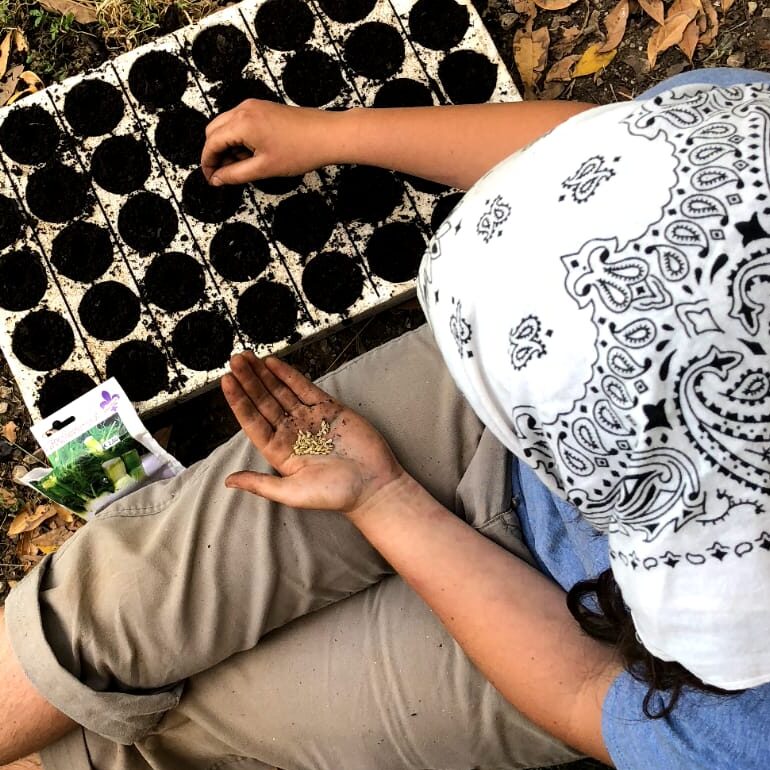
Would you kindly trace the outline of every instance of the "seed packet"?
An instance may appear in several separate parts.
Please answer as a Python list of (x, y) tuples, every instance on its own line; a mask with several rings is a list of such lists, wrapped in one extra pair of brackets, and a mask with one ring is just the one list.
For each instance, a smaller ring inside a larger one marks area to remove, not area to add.
[(147, 430), (117, 380), (111, 378), (48, 417), (32, 426), (32, 432), (49, 460), (50, 468), (30, 470), (21, 481), (85, 519), (127, 494), (154, 481), (174, 476), (185, 468), (159, 445)]

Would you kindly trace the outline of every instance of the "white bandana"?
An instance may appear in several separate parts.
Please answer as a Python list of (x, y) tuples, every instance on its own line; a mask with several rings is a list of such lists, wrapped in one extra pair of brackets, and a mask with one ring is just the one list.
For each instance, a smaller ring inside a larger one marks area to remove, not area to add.
[(545, 484), (575, 505), (592, 526), (608, 534), (612, 568), (645, 647), (663, 660), (677, 660), (706, 683), (732, 690), (770, 682), (770, 85), (728, 87), (686, 86), (647, 101), (611, 105), (582, 113), (495, 168), (474, 186), (437, 232), (423, 260), (418, 281), (420, 299), (448, 367), (480, 418), (514, 454), (532, 466)]

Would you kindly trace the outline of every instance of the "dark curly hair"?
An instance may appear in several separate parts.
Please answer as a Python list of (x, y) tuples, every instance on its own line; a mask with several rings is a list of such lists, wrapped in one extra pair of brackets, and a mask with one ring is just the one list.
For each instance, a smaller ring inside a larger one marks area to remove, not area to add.
[[(663, 661), (647, 651), (637, 637), (633, 620), (611, 571), (607, 569), (595, 579), (580, 581), (568, 592), (567, 599), (568, 608), (586, 634), (616, 647), (627, 670), (637, 680), (649, 686), (643, 701), (643, 712), (648, 718), (659, 719), (671, 714), (685, 687), (723, 696), (738, 695), (739, 691), (728, 691), (706, 684), (678, 663)], [(667, 702), (663, 694), (668, 696)]]

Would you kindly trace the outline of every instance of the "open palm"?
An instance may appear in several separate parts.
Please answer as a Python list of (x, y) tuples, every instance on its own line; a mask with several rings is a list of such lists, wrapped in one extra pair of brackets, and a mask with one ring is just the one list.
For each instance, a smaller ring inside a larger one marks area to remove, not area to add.
[[(223, 392), (239, 423), (251, 441), (281, 477), (245, 470), (228, 477), (226, 484), (293, 507), (334, 510), (349, 513), (360, 507), (382, 488), (402, 475), (403, 471), (383, 438), (363, 417), (336, 401), (288, 364), (276, 358), (258, 359), (251, 351), (232, 357), (231, 372), (222, 379)], [(324, 438), (331, 441), (329, 453), (320, 455), (295, 455), (294, 446), (301, 431), (317, 435), (325, 421), (330, 430)]]

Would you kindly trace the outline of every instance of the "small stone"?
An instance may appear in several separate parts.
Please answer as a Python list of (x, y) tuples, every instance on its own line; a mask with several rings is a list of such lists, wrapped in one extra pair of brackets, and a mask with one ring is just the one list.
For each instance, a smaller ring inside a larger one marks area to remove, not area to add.
[(737, 52), (727, 57), (726, 63), (728, 67), (739, 68), (744, 66), (746, 60), (746, 56), (745, 52)]
[(770, 18), (770, 8), (764, 8), (762, 12), (762, 18)]
[(519, 15), (515, 13), (508, 12), (501, 15), (500, 19), (500, 23), (503, 30), (508, 30), (514, 26), (518, 20)]
[(28, 472), (28, 468), (25, 466), (20, 464), (15, 466), (12, 472), (12, 478), (14, 482), (19, 481)]
[(6, 401), (2, 401), (4, 402), (0, 402), (0, 415), (7, 413), (7, 412), (9, 408), (9, 403)]
[(749, 15), (753, 15), (756, 11), (758, 7), (758, 3), (753, 1), (754, 0), (750, 0), (747, 4), (747, 8), (748, 12)]

